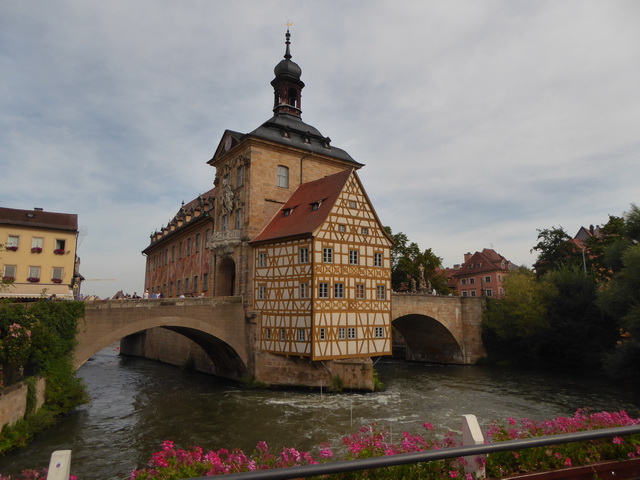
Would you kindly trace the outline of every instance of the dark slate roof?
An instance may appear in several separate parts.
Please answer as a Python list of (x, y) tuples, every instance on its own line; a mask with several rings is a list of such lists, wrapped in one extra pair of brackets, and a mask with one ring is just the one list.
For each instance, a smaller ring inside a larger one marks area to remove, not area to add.
[[(310, 236), (325, 221), (353, 170), (349, 169), (317, 180), (301, 184), (282, 207), (265, 227), (250, 243), (257, 243), (280, 239)], [(316, 211), (312, 209), (313, 203), (320, 203)], [(285, 211), (289, 211), (289, 215), (285, 217)]]
[(248, 134), (249, 135), (279, 143), (283, 145), (295, 147), (315, 153), (330, 156), (350, 162), (355, 168), (359, 168), (364, 165), (357, 162), (345, 151), (339, 148), (331, 146), (329, 137), (325, 137), (314, 127), (303, 122), (301, 118), (295, 115), (280, 113), (265, 122), (259, 127)]
[(70, 231), (74, 232), (78, 232), (78, 215), (76, 214), (49, 212), (39, 209), (29, 210), (25, 210), (5, 208), (0, 208), (0, 224), (26, 227), (41, 228)]

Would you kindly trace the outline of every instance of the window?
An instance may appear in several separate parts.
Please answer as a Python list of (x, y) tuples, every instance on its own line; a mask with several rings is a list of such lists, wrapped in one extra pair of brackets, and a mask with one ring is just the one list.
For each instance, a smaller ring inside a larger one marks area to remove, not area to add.
[(184, 288), (185, 294), (190, 293), (189, 286), (189, 278), (185, 278), (184, 283)]
[(176, 295), (178, 295), (178, 296), (182, 294), (181, 280), (177, 280), (177, 288)]
[(184, 242), (180, 241), (178, 247), (178, 258), (180, 259), (182, 257), (183, 247), (183, 243)]
[(61, 267), (53, 267), (52, 270), (52, 280), (56, 279), (61, 280), (64, 278), (63, 273), (63, 268)]
[(319, 332), (319, 336), (320, 340), (326, 340), (326, 329), (324, 328), (320, 328)]
[(242, 209), (240, 208), (236, 210), (236, 220), (235, 229), (240, 230), (242, 227)]
[(308, 298), (309, 293), (308, 290), (308, 284), (306, 283), (300, 283), (299, 286), (299, 298), (304, 299)]
[(191, 246), (192, 248), (191, 238), (188, 238), (186, 242), (186, 256), (190, 256), (192, 251)]
[(492, 291), (491, 289), (487, 289), (485, 292), (487, 297), (491, 297), (493, 296)]
[(324, 248), (323, 251), (323, 262), (326, 263), (332, 263), (333, 255), (333, 253), (332, 248)]
[(31, 247), (32, 249), (37, 248), (41, 250), (42, 250), (43, 246), (43, 241), (45, 240), (41, 237), (33, 237), (32, 240)]
[(198, 291), (198, 276), (194, 276), (193, 281), (193, 290), (196, 294)]
[(171, 261), (174, 261), (175, 259), (175, 245), (171, 247)]
[(461, 281), (461, 285), (465, 285), (467, 284), (467, 280), (466, 278), (462, 278)]
[(241, 165), (237, 167), (236, 171), (237, 177), (236, 186), (239, 187), (243, 185), (244, 179), (244, 167)]
[(165, 251), (164, 257), (164, 261), (165, 265), (167, 265), (169, 256), (169, 252), (168, 247)]
[(271, 328), (266, 328), (266, 339), (269, 340), (271, 339)]
[(364, 299), (365, 297), (365, 285), (363, 284), (356, 284), (356, 298), (359, 299)]
[(374, 266), (377, 267), (382, 267), (382, 253), (374, 253)]
[(349, 201), (349, 208), (357, 208), (357, 202), (352, 200), (353, 201)]
[(352, 265), (358, 265), (359, 261), (358, 254), (359, 252), (356, 250), (350, 250), (349, 255), (349, 263)]
[(283, 210), (283, 216), (287, 217), (290, 216), (292, 209), (290, 208), (286, 208), (284, 209)]
[(56, 250), (65, 250), (66, 246), (66, 241), (64, 240), (57, 239), (56, 242)]
[(362, 227), (361, 232), (362, 235), (368, 235), (369, 233), (369, 229), (366, 227)]
[(374, 332), (375, 338), (384, 338), (384, 327), (375, 327), (375, 334)]
[(378, 285), (377, 288), (377, 299), (380, 300), (386, 300), (386, 289), (384, 285)]
[(209, 291), (208, 290), (208, 273), (204, 273), (206, 274), (203, 274), (202, 288), (203, 292)]
[(211, 234), (210, 229), (207, 229), (205, 235), (205, 248), (208, 248), (210, 245), (210, 236)]
[(347, 329), (347, 333), (348, 339), (355, 339), (356, 337), (356, 328), (354, 327), (348, 327)]
[(300, 248), (299, 251), (299, 259), (300, 263), (308, 263), (309, 261), (309, 249), (305, 247), (306, 248)]
[(338, 330), (338, 338), (339, 340), (343, 340), (346, 339), (346, 328), (342, 327), (341, 326)]
[(346, 226), (343, 224), (339, 224), (338, 227), (338, 231), (342, 233), (344, 233), (346, 230)]
[(338, 283), (334, 284), (334, 298), (344, 298), (344, 284), (342, 283)]
[(5, 265), (4, 267), (3, 278), (7, 278), (15, 279), (16, 275), (16, 266), (14, 265)]
[(329, 284), (327, 283), (319, 283), (319, 289), (318, 294), (319, 292), (319, 298), (329, 298)]
[(281, 165), (277, 167), (277, 186), (285, 188), (288, 188), (289, 184), (289, 168)]
[(311, 209), (312, 211), (316, 211), (318, 210), (321, 203), (322, 202), (313, 202), (311, 205)]
[(468, 292), (467, 291), (463, 291), (462, 294), (463, 297), (467, 297), (468, 296)]
[(262, 252), (258, 254), (258, 267), (266, 267), (267, 261), (267, 254)]
[(9, 235), (8, 238), (6, 245), (6, 247), (15, 247), (16, 250), (19, 245), (19, 236)]
[(200, 253), (201, 243), (201, 234), (199, 233), (197, 233), (195, 237), (195, 246), (194, 244), (195, 251), (196, 253)]
[(472, 297), (476, 297), (476, 290), (471, 290), (470, 292), (470, 296)]
[(39, 279), (40, 277), (40, 267), (38, 266), (30, 266), (29, 269), (29, 273), (28, 277), (36, 279), (35, 278)]
[(485, 276), (485, 283), (491, 283), (491, 277), (489, 276)]
[(173, 296), (174, 287), (174, 283), (170, 281), (169, 286), (168, 296), (171, 297)]
[(228, 227), (228, 216), (225, 214), (223, 214), (221, 220), (221, 227), (222, 231), (226, 231)]
[(475, 279), (476, 278), (473, 277), (469, 278), (469, 284), (475, 284)]
[(258, 288), (258, 299), (262, 300), (266, 299), (266, 286), (264, 285), (260, 285)]
[(303, 329), (298, 329), (298, 341), (305, 341), (305, 330)]
[(281, 328), (280, 331), (280, 340), (284, 341), (286, 338), (286, 332), (284, 328)]

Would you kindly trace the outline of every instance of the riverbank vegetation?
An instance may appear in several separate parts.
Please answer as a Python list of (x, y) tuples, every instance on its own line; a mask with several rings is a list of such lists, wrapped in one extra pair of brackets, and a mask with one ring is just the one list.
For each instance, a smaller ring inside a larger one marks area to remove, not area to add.
[[(75, 375), (73, 365), (72, 354), (76, 344), (75, 336), (79, 319), (84, 316), (84, 304), (80, 302), (44, 300), (31, 304), (0, 303), (0, 362), (1, 368), (0, 387), (25, 380), (29, 386), (27, 409), (24, 419), (11, 426), (5, 426), (0, 435), (0, 454), (26, 445), (36, 433), (54, 424), (58, 417), (87, 402), (88, 398), (84, 385)], [(37, 411), (35, 410), (34, 381), (37, 376), (44, 377), (46, 381), (45, 404)]]
[(483, 319), (483, 340), (490, 362), (523, 366), (543, 366), (579, 368), (602, 371), (614, 378), (626, 381), (640, 381), (640, 209), (632, 204), (630, 210), (620, 217), (610, 216), (608, 222), (583, 243), (576, 242), (561, 227), (539, 230), (538, 242), (533, 248), (539, 255), (533, 271), (523, 268), (509, 276), (506, 282), (506, 298), (499, 300), (488, 300)]

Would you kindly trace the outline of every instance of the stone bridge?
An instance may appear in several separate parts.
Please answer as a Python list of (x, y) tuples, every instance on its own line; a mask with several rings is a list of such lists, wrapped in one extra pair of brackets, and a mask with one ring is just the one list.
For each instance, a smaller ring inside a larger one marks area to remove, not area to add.
[(240, 297), (204, 297), (184, 299), (154, 299), (97, 301), (87, 303), (85, 318), (79, 322), (77, 339), (78, 343), (75, 354), (75, 364), (78, 368), (99, 351), (124, 338), (135, 339), (136, 334), (158, 327), (171, 330), (191, 340), (201, 347), (215, 365), (216, 371), (210, 372), (221, 376), (235, 378), (242, 376), (249, 368), (252, 360), (246, 335), (244, 308)]
[[(185, 337), (201, 347), (208, 364), (206, 372), (229, 378), (253, 377), (259, 379), (279, 361), (275, 357), (265, 361), (264, 353), (256, 351), (258, 326), (254, 315), (246, 315), (241, 297), (183, 298), (98, 301), (87, 303), (85, 318), (79, 322), (78, 341), (74, 362), (78, 368), (99, 351), (122, 339), (123, 351), (157, 359), (165, 358), (163, 350), (169, 351), (173, 345), (165, 346), (163, 342), (175, 343)], [(407, 294), (393, 294), (392, 299), (392, 315), (394, 330), (394, 348), (406, 351), (406, 360), (451, 364), (473, 364), (484, 355), (481, 337), (480, 324), (484, 301), (480, 298)], [(291, 377), (298, 375), (297, 383), (308, 374), (309, 364), (293, 359), (293, 367), (289, 364), (284, 366)], [(155, 352), (150, 354), (148, 336), (145, 344), (144, 332), (155, 332)], [(180, 335), (170, 336), (162, 336), (167, 329)]]
[(392, 299), (392, 315), (394, 330), (394, 347), (406, 348), (406, 360), (448, 364), (474, 364), (485, 355), (481, 334), (481, 317), (485, 302), (483, 298), (414, 294), (393, 294)]

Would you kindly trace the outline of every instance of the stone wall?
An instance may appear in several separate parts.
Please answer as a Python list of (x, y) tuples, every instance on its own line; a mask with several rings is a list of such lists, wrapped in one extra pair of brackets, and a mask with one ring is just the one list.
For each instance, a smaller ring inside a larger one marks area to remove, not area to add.
[[(28, 387), (25, 381), (5, 388), (0, 392), (0, 429), (5, 425), (12, 425), (24, 417), (26, 412)], [(36, 412), (44, 404), (45, 398), (45, 388), (46, 384), (44, 378), (38, 378), (36, 384)]]
[(317, 388), (322, 385), (328, 390), (332, 390), (339, 384), (342, 388), (373, 391), (374, 387), (373, 372), (373, 364), (371, 358), (355, 358), (326, 361), (311, 362), (308, 358), (278, 355), (259, 351), (256, 355), (256, 380), (263, 383), (276, 386), (307, 387)]

